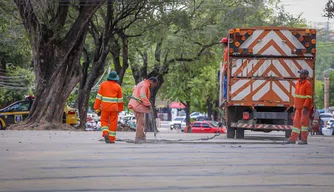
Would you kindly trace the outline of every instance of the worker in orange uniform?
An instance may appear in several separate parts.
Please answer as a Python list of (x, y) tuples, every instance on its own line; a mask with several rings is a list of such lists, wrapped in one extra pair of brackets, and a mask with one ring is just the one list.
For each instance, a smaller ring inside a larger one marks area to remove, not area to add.
[[(123, 102), (123, 96), (121, 86), (116, 82), (120, 79), (116, 71), (113, 71), (108, 74), (107, 81), (102, 82), (95, 100), (94, 109), (97, 111), (101, 110), (101, 121), (102, 137), (104, 137), (106, 143), (115, 143), (116, 138), (116, 134), (118, 119), (118, 113), (122, 111), (124, 107)], [(108, 129), (108, 121), (110, 124)]]
[(223, 44), (224, 52), (222, 66), (223, 83), (223, 96), (225, 102), (227, 98), (227, 73), (228, 57), (228, 38), (224, 38), (221, 40), (222, 46)]
[(295, 144), (296, 142), (299, 137), (300, 131), (301, 133), (301, 140), (298, 144), (302, 145), (306, 145), (307, 143), (308, 128), (309, 122), (309, 115), (310, 111), (312, 108), (312, 100), (313, 90), (312, 85), (308, 79), (307, 81), (307, 78), (309, 74), (308, 70), (304, 69), (300, 71), (298, 71), (300, 74), (300, 78), (296, 84), (295, 96), (294, 101), (294, 106), (295, 112), (293, 126), (292, 130), (292, 134), (288, 141), (287, 140), (287, 144)]
[(136, 131), (135, 142), (145, 142), (146, 140), (146, 136), (144, 132), (145, 124), (145, 113), (149, 113), (150, 111), (150, 106), (151, 104), (149, 100), (150, 96), (150, 88), (155, 88), (153, 87), (157, 86), (158, 82), (157, 78), (153, 77), (152, 77), (147, 80), (145, 79), (136, 85), (133, 90), (132, 96), (138, 99), (130, 99), (128, 106), (128, 108), (133, 110), (135, 115), (136, 121)]

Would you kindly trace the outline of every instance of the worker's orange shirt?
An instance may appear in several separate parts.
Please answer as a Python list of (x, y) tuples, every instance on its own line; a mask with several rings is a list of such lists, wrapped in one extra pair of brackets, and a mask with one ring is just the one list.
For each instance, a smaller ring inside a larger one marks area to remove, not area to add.
[(312, 101), (313, 91), (312, 84), (307, 80), (302, 81), (304, 80), (299, 79), (296, 85), (295, 95), (294, 102), (294, 107), (297, 109), (301, 109), (304, 107), (305, 107), (310, 110), (312, 107)]
[(224, 50), (223, 62), (222, 71), (225, 72), (223, 71), (227, 70), (228, 56), (228, 48), (227, 46)]
[(100, 109), (106, 111), (117, 111), (119, 112), (124, 110), (123, 97), (122, 90), (119, 84), (115, 81), (106, 81), (102, 83), (101, 84), (98, 93), (95, 100), (94, 109)]

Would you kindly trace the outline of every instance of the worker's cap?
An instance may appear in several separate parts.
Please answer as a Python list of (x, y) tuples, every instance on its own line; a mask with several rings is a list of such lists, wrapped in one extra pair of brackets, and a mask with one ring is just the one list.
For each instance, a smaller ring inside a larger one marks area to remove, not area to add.
[(221, 43), (228, 43), (228, 38), (222, 38)]
[(307, 69), (303, 69), (299, 71), (298, 72), (298, 73), (303, 74), (309, 75), (309, 71)]

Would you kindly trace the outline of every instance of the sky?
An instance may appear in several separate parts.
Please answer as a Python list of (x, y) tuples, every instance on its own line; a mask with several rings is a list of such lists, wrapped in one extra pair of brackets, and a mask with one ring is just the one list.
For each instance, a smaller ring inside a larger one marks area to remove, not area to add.
[(310, 22), (327, 21), (327, 18), (323, 17), (322, 16), (324, 7), (328, 1), (329, 0), (281, 0), (282, 4), (285, 6), (285, 10), (290, 13), (294, 15), (298, 15), (298, 14), (303, 12), (303, 13), (302, 17), (306, 19)]

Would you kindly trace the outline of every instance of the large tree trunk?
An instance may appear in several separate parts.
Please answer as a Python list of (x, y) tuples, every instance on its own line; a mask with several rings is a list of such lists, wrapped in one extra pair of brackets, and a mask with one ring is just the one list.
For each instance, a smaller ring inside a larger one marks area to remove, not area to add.
[[(58, 62), (53, 59), (58, 57), (53, 54), (54, 52), (62, 52), (60, 48), (51, 44), (47, 45), (39, 45), (39, 58), (34, 58), (35, 62), (35, 65), (40, 66), (35, 68), (36, 80), (36, 85), (35, 100), (30, 111), (29, 117), (25, 122), (25, 127), (29, 129), (60, 129), (66, 127), (61, 122), (67, 99), (73, 89), (80, 79), (81, 75), (80, 71), (77, 70), (80, 67), (79, 62), (80, 55), (77, 53), (71, 54), (71, 56), (63, 62)], [(66, 66), (59, 69), (51, 67), (44, 68), (44, 61), (50, 61), (49, 65), (60, 66)], [(76, 49), (82, 49), (82, 44)], [(53, 70), (59, 71), (56, 75)]]
[[(36, 14), (38, 14), (30, 1), (26, 1), (16, 0), (15, 2), (19, 10), (25, 26), (30, 36), (33, 53), (34, 66), (36, 81), (35, 99), (27, 119), (21, 124), (9, 127), (12, 129), (43, 129), (47, 130), (54, 129), (71, 129), (71, 127), (61, 123), (67, 99), (71, 92), (82, 76), (81, 67), (79, 62), (85, 38), (87, 33), (89, 20), (99, 7), (103, 4), (103, 0), (96, 2), (92, 5), (86, 6), (90, 3), (81, 4), (79, 16), (73, 24), (63, 39), (56, 35), (62, 30), (65, 23), (69, 5), (69, 1), (59, 1), (58, 13), (56, 17), (49, 26), (40, 23)], [(44, 8), (51, 4), (42, 4), (41, 7)], [(53, 25), (59, 28), (51, 30)]]

